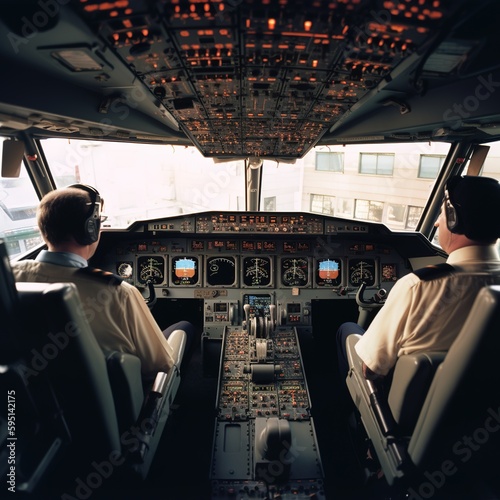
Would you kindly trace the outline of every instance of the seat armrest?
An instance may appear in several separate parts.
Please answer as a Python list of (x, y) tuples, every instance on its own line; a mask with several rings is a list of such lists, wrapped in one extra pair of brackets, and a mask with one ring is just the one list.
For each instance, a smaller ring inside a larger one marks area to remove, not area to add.
[(397, 427), (387, 402), (386, 392), (381, 389), (379, 381), (374, 381), (366, 379), (363, 374), (363, 363), (355, 351), (355, 346), (361, 336), (356, 334), (347, 337), (346, 347), (349, 365), (349, 371), (347, 383), (349, 390), (358, 409), (363, 405), (367, 406), (371, 411), (379, 426), (380, 430), (384, 436), (394, 436)]
[(144, 400), (144, 402), (135, 426), (137, 430), (135, 437), (137, 440), (137, 444), (131, 452), (131, 456), (142, 476), (145, 477), (155, 453), (164, 428), (170, 412), (170, 407), (172, 403), (179, 385), (180, 377), (180, 373), (177, 367), (173, 366), (168, 372), (158, 372), (152, 385)]
[(187, 335), (185, 331), (179, 329), (171, 332), (167, 340), (173, 350), (174, 354), (174, 364), (179, 368), (180, 368), (184, 354), (185, 349), (187, 341)]
[(358, 334), (351, 334), (346, 339), (346, 351), (349, 369), (346, 381), (349, 392), (356, 406), (359, 407), (360, 400), (364, 400), (367, 404), (369, 400), (369, 387), (364, 383), (366, 379), (364, 379), (362, 367), (362, 361), (355, 350), (355, 346), (362, 336)]
[(362, 361), (357, 354), (355, 350), (355, 346), (362, 336), (358, 334), (352, 334), (346, 337), (346, 351), (348, 360), (349, 370), (353, 369), (362, 373)]
[(363, 374), (363, 363), (355, 351), (355, 346), (361, 336), (353, 333), (346, 338), (346, 349), (349, 366), (346, 382), (348, 389), (361, 417), (362, 422), (367, 434), (373, 445), (380, 463), (384, 471), (387, 482), (392, 485), (395, 479), (403, 474), (402, 470), (406, 467), (407, 459), (405, 447), (401, 442), (398, 435), (398, 427), (391, 413), (387, 400), (386, 392), (379, 390), (378, 383), (365, 378)]
[[(168, 372), (158, 372), (153, 382), (145, 383), (141, 376), (141, 362), (135, 355), (108, 350), (105, 354), (121, 435), (128, 436), (134, 428), (134, 440), (128, 440), (124, 451), (132, 468), (144, 479), (147, 475), (170, 412), (170, 408), (180, 383), (180, 371), (176, 363)], [(180, 359), (185, 343), (185, 333), (180, 330), (173, 333), (174, 347), (176, 354), (176, 359)]]

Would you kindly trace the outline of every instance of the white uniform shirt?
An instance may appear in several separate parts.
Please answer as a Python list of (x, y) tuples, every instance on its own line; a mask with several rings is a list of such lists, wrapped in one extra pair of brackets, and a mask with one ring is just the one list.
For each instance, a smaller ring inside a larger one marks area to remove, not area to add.
[(357, 353), (369, 369), (380, 375), (386, 375), (395, 364), (399, 356), (419, 351), (431, 350), (435, 351), (448, 350), (464, 323), (479, 291), (485, 285), (500, 284), (500, 263), (495, 246), (468, 246), (450, 253), (446, 262), (454, 267), (453, 271), (435, 279), (423, 280), (413, 273), (404, 276), (395, 284), (385, 303), (355, 347)]
[(70, 282), (76, 285), (85, 314), (100, 346), (105, 350), (114, 350), (135, 355), (140, 358), (142, 374), (146, 377), (152, 377), (159, 371), (168, 371), (173, 365), (173, 351), (155, 320), (139, 290), (126, 282), (120, 282), (98, 274), (92, 275), (91, 269), (85, 270), (81, 266), (77, 267), (30, 260), (25, 260), (12, 265), (15, 280), (22, 282)]

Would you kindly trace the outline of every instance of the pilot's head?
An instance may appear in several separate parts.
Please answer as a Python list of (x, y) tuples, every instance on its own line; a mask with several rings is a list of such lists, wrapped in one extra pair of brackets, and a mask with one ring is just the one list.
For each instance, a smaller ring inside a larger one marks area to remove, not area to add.
[(84, 246), (97, 244), (100, 235), (101, 215), (103, 200), (95, 189), (90, 186), (81, 184), (76, 184), (52, 191), (43, 197), (37, 210), (37, 222), (44, 239), (50, 247), (56, 248), (69, 243), (74, 243)]
[(467, 239), (480, 244), (494, 244), (500, 236), (500, 183), (494, 178), (470, 176), (456, 176), (449, 179), (446, 185), (441, 216), (436, 224), (439, 229), (439, 237), (441, 245), (445, 250), (451, 235), (461, 235)]

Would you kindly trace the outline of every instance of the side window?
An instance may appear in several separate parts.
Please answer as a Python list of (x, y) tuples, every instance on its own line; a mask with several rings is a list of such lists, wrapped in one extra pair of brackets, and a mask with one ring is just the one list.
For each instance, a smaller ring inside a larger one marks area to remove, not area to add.
[[(36, 211), (39, 201), (33, 186), (24, 166), (22, 166), (20, 176), (15, 178), (3, 177), (0, 178), (0, 238), (6, 242), (9, 255), (11, 259), (23, 253), (28, 251), (43, 241), (37, 226), (36, 219)], [(2, 153), (2, 147), (4, 138), (0, 138), (0, 157)]]

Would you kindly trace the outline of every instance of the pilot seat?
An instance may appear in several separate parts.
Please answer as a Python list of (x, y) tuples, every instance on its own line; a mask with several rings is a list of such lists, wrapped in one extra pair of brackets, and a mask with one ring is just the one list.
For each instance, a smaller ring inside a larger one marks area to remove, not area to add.
[(357, 410), (361, 427), (376, 455), (387, 484), (403, 498), (408, 495), (419, 498), (447, 498), (473, 490), (475, 498), (498, 498), (498, 473), (500, 461), (499, 443), (500, 433), (500, 371), (498, 367), (500, 348), (500, 286), (494, 285), (482, 288), (460, 333), (447, 352), (423, 352), (401, 356), (396, 363), (390, 388), (386, 390), (376, 383), (364, 378), (361, 361), (353, 347), (361, 336), (353, 334), (346, 339), (349, 370), (346, 383)]
[(163, 431), (180, 382), (180, 367), (187, 335), (181, 330), (174, 331), (168, 339), (177, 355), (176, 364), (168, 373), (159, 372), (150, 384), (142, 381), (140, 360), (133, 355), (117, 352), (102, 352), (84, 315), (76, 286), (70, 283), (14, 283), (4, 242), (0, 240), (0, 286), (2, 322), (0, 333), (0, 381), (10, 399), (0, 409), (0, 438), (2, 442), (0, 467), (3, 478), (11, 471), (13, 491), (40, 494), (83, 494), (112, 481), (139, 483), (146, 478)]

